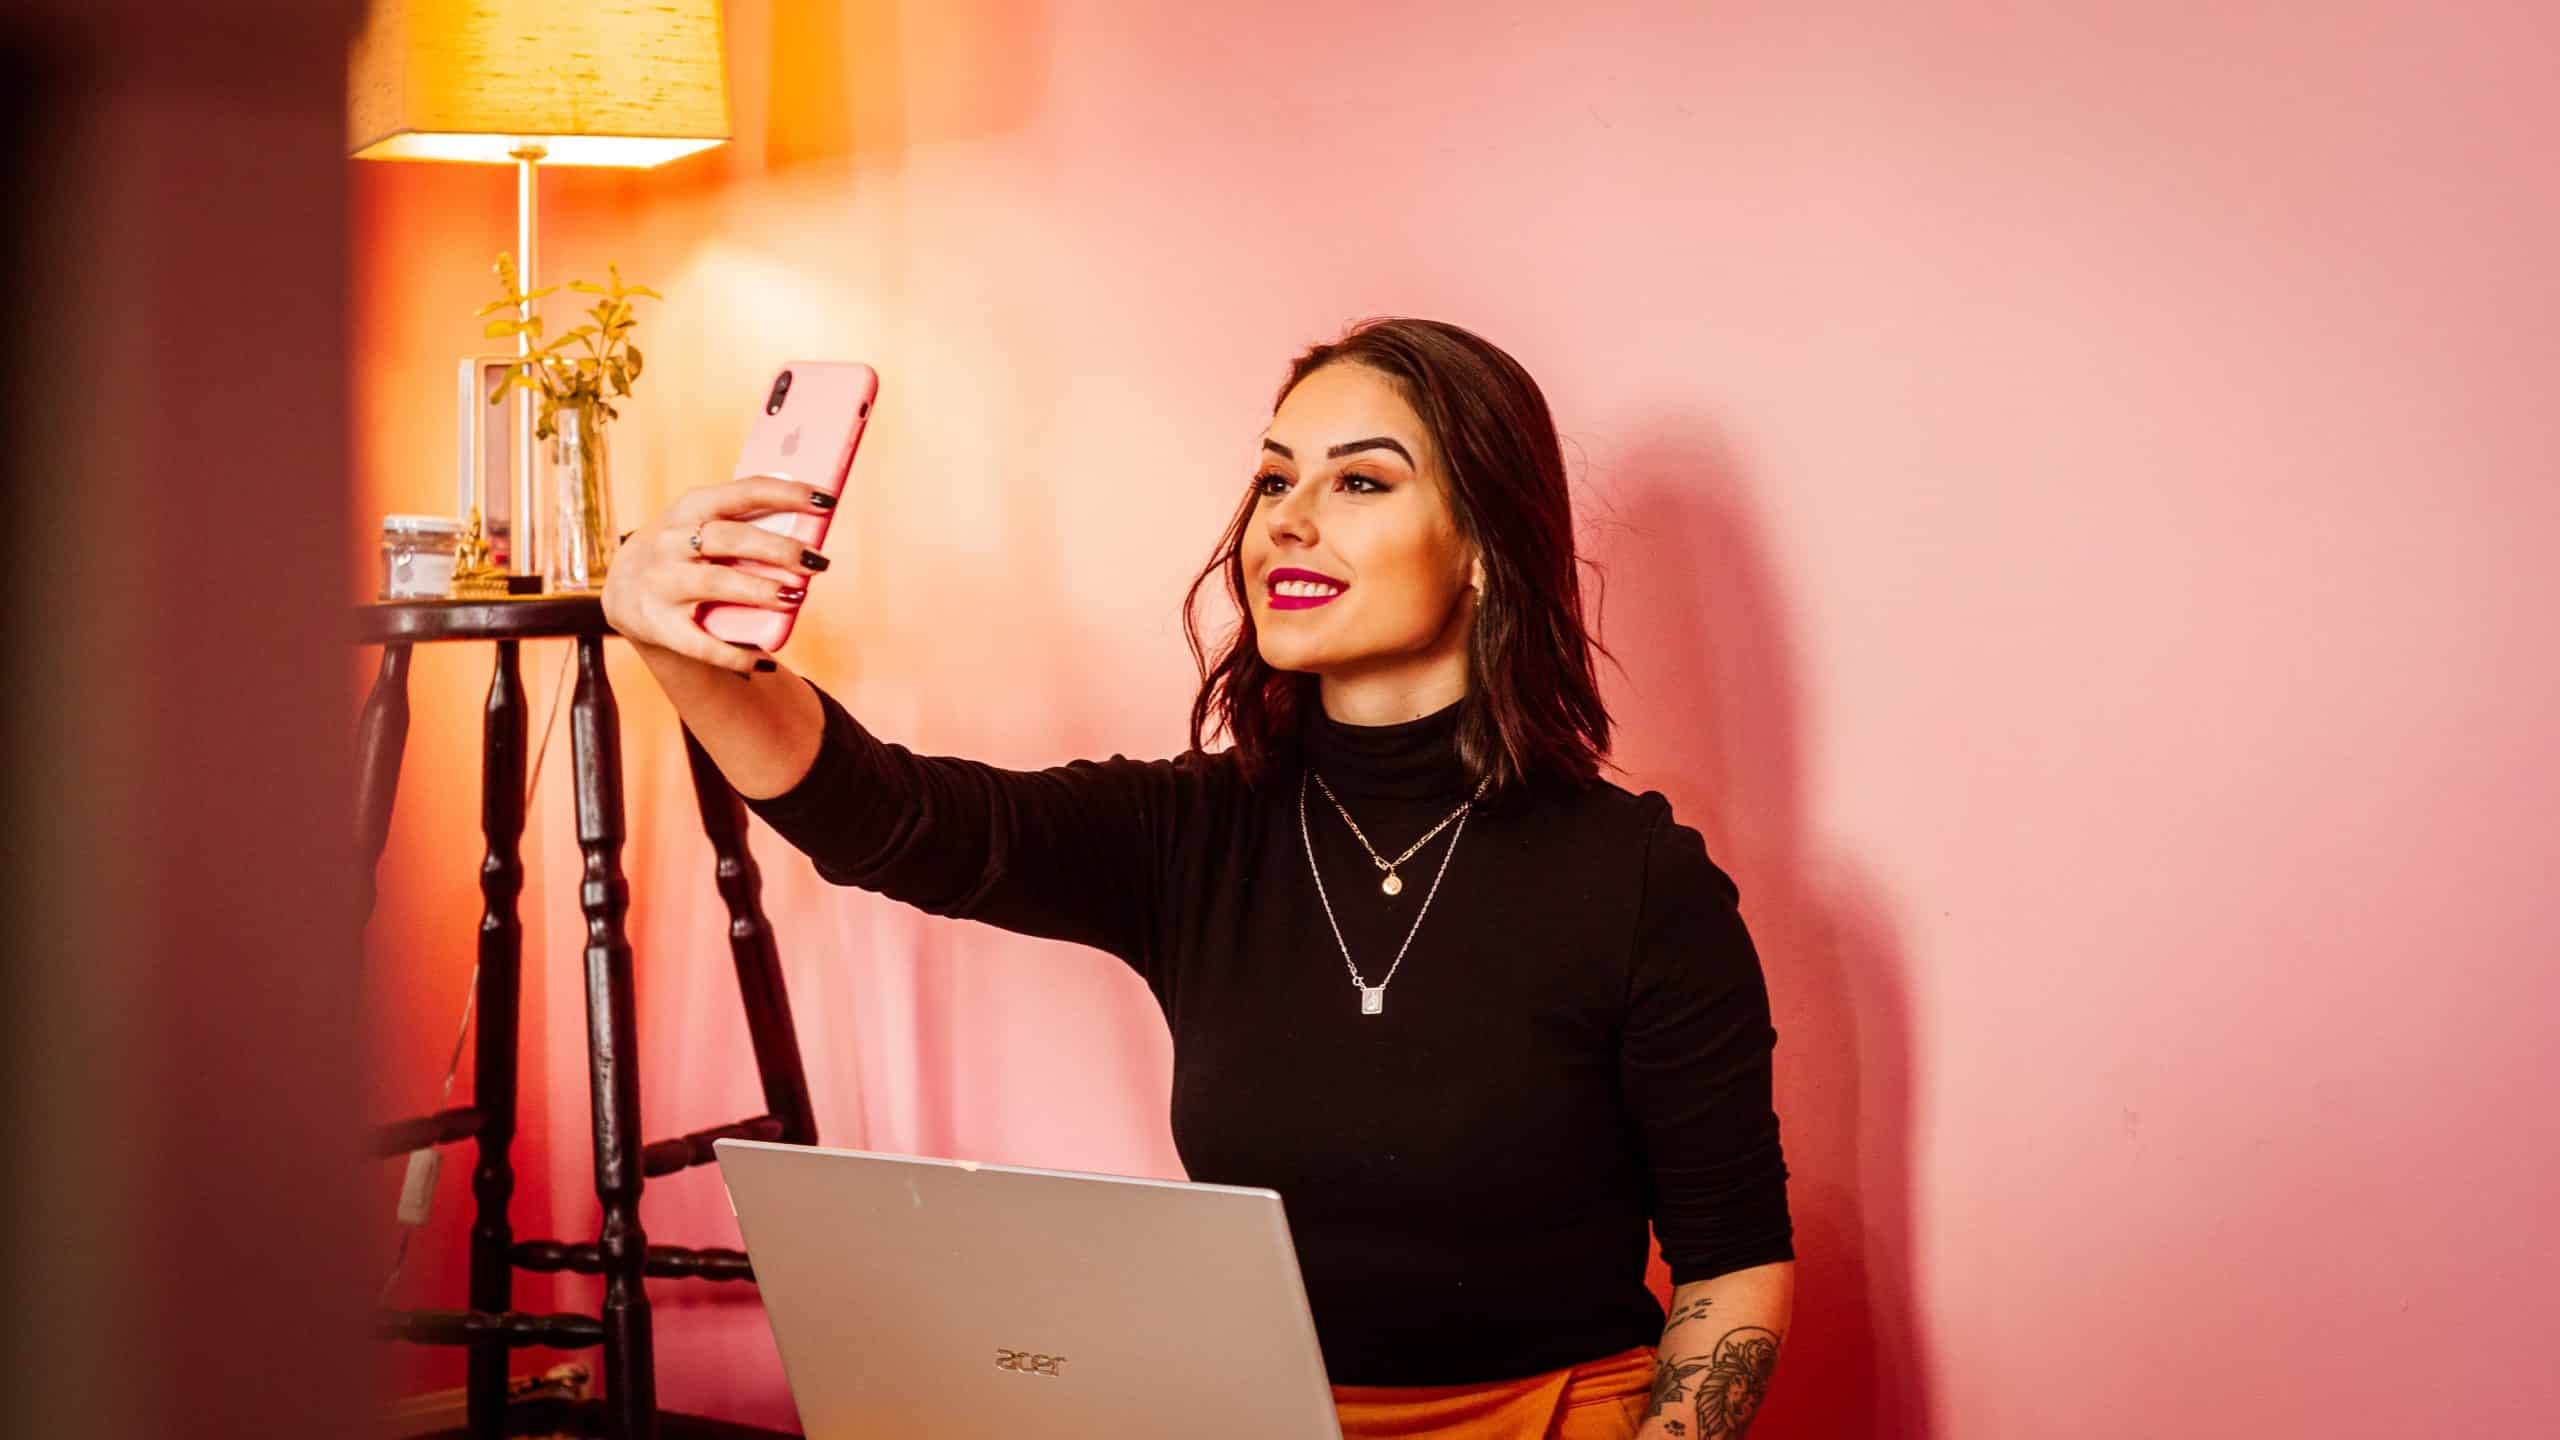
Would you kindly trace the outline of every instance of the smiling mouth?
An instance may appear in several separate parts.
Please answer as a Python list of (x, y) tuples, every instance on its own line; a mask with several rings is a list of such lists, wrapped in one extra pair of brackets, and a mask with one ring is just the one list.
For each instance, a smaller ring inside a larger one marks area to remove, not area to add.
[(1347, 587), (1330, 581), (1318, 580), (1283, 571), (1284, 576), (1269, 583), (1267, 590), (1269, 608), (1276, 610), (1301, 610), (1314, 608), (1328, 603), (1339, 596)]

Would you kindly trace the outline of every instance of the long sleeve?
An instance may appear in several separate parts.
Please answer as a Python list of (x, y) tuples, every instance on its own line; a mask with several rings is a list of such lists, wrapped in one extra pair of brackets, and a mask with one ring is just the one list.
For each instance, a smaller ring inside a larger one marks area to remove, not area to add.
[(813, 684), (826, 715), (821, 749), (807, 774), (789, 791), (747, 805), (813, 862), (817, 873), (832, 883), (870, 890), (938, 916), (978, 921), (1023, 934), (1087, 945), (1120, 956), (1154, 984), (1170, 850), (1186, 803), (1196, 800), (1206, 773), (1200, 755), (1171, 760), (1081, 759), (1041, 770), (1015, 771), (957, 757), (919, 755), (869, 734), (829, 693)]
[(1665, 801), (1661, 807), (1646, 850), (1643, 899), (1621, 1054), (1621, 1081), (1644, 1137), (1655, 1194), (1655, 1227), (1675, 1286), (1794, 1257), (1783, 1154), (1772, 1099), (1773, 1029), (1762, 967), (1738, 909), (1738, 887), (1709, 857), (1699, 832), (1674, 820)]
[[(1665, 1316), (1645, 1282), (1650, 1225), (1680, 1283), (1734, 1294), (1770, 1278), (1742, 1274), (1794, 1256), (1770, 1071), (1775, 1041), (1762, 971), (1732, 883), (1662, 797), (1609, 784), (1537, 783), (1449, 828), (1417, 855), (1400, 899), (1382, 894), (1367, 849), (1320, 798), (1299, 810), (1318, 775), (1376, 840), (1403, 846), (1463, 801), (1476, 784), (1456, 746), (1462, 703), (1418, 722), (1353, 731), (1311, 706), (1296, 748), (1262, 783), (1247, 782), (1232, 750), (1142, 762), (1117, 756), (1019, 772), (877, 740), (822, 691), (823, 738), (807, 775), (754, 809), (826, 877), (932, 912), (1121, 954), (1155, 993), (1172, 1042), (1170, 1129), (1191, 1180), (1279, 1191), (1328, 1373), (1341, 1385), (1461, 1385), (1533, 1375), (1665, 1341)], [(1344, 964), (1346, 945), (1371, 983), (1402, 962), (1383, 1013), (1363, 1014)], [(1416, 932), (1413, 909), (1446, 859), (1446, 884)]]

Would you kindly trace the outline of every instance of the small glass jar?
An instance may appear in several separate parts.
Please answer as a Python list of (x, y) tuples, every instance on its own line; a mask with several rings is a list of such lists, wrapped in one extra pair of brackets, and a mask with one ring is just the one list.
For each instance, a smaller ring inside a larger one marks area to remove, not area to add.
[(549, 482), (554, 503), (546, 539), (547, 589), (553, 593), (601, 591), (618, 542), (612, 527), (605, 423), (595, 404), (563, 404), (553, 413), (554, 433), (549, 442)]
[(383, 517), (381, 539), (383, 577), (380, 599), (442, 599), (448, 594), (454, 570), (454, 554), (462, 526), (451, 516), (387, 514)]

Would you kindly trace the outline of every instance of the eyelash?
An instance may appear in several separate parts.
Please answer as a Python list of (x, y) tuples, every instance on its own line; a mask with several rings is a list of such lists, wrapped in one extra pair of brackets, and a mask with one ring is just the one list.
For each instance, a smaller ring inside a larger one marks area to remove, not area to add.
[[(1376, 488), (1369, 491), (1354, 491), (1361, 494), (1387, 494), (1393, 487), (1380, 482), (1365, 474), (1353, 473), (1343, 476), (1344, 483), (1355, 481), (1363, 482)], [(1274, 471), (1264, 471), (1254, 478), (1253, 487), (1257, 494), (1268, 498), (1271, 492), (1266, 488), (1269, 482), (1275, 480), (1286, 480), (1286, 476)]]

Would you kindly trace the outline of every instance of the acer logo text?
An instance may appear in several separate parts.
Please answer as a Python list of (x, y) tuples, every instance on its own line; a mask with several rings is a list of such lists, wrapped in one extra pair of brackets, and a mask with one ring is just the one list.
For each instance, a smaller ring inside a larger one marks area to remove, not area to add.
[(998, 1369), (1024, 1374), (1062, 1378), (1062, 1368), (1068, 1357), (1024, 1352), (999, 1348), (996, 1353), (996, 1365)]

